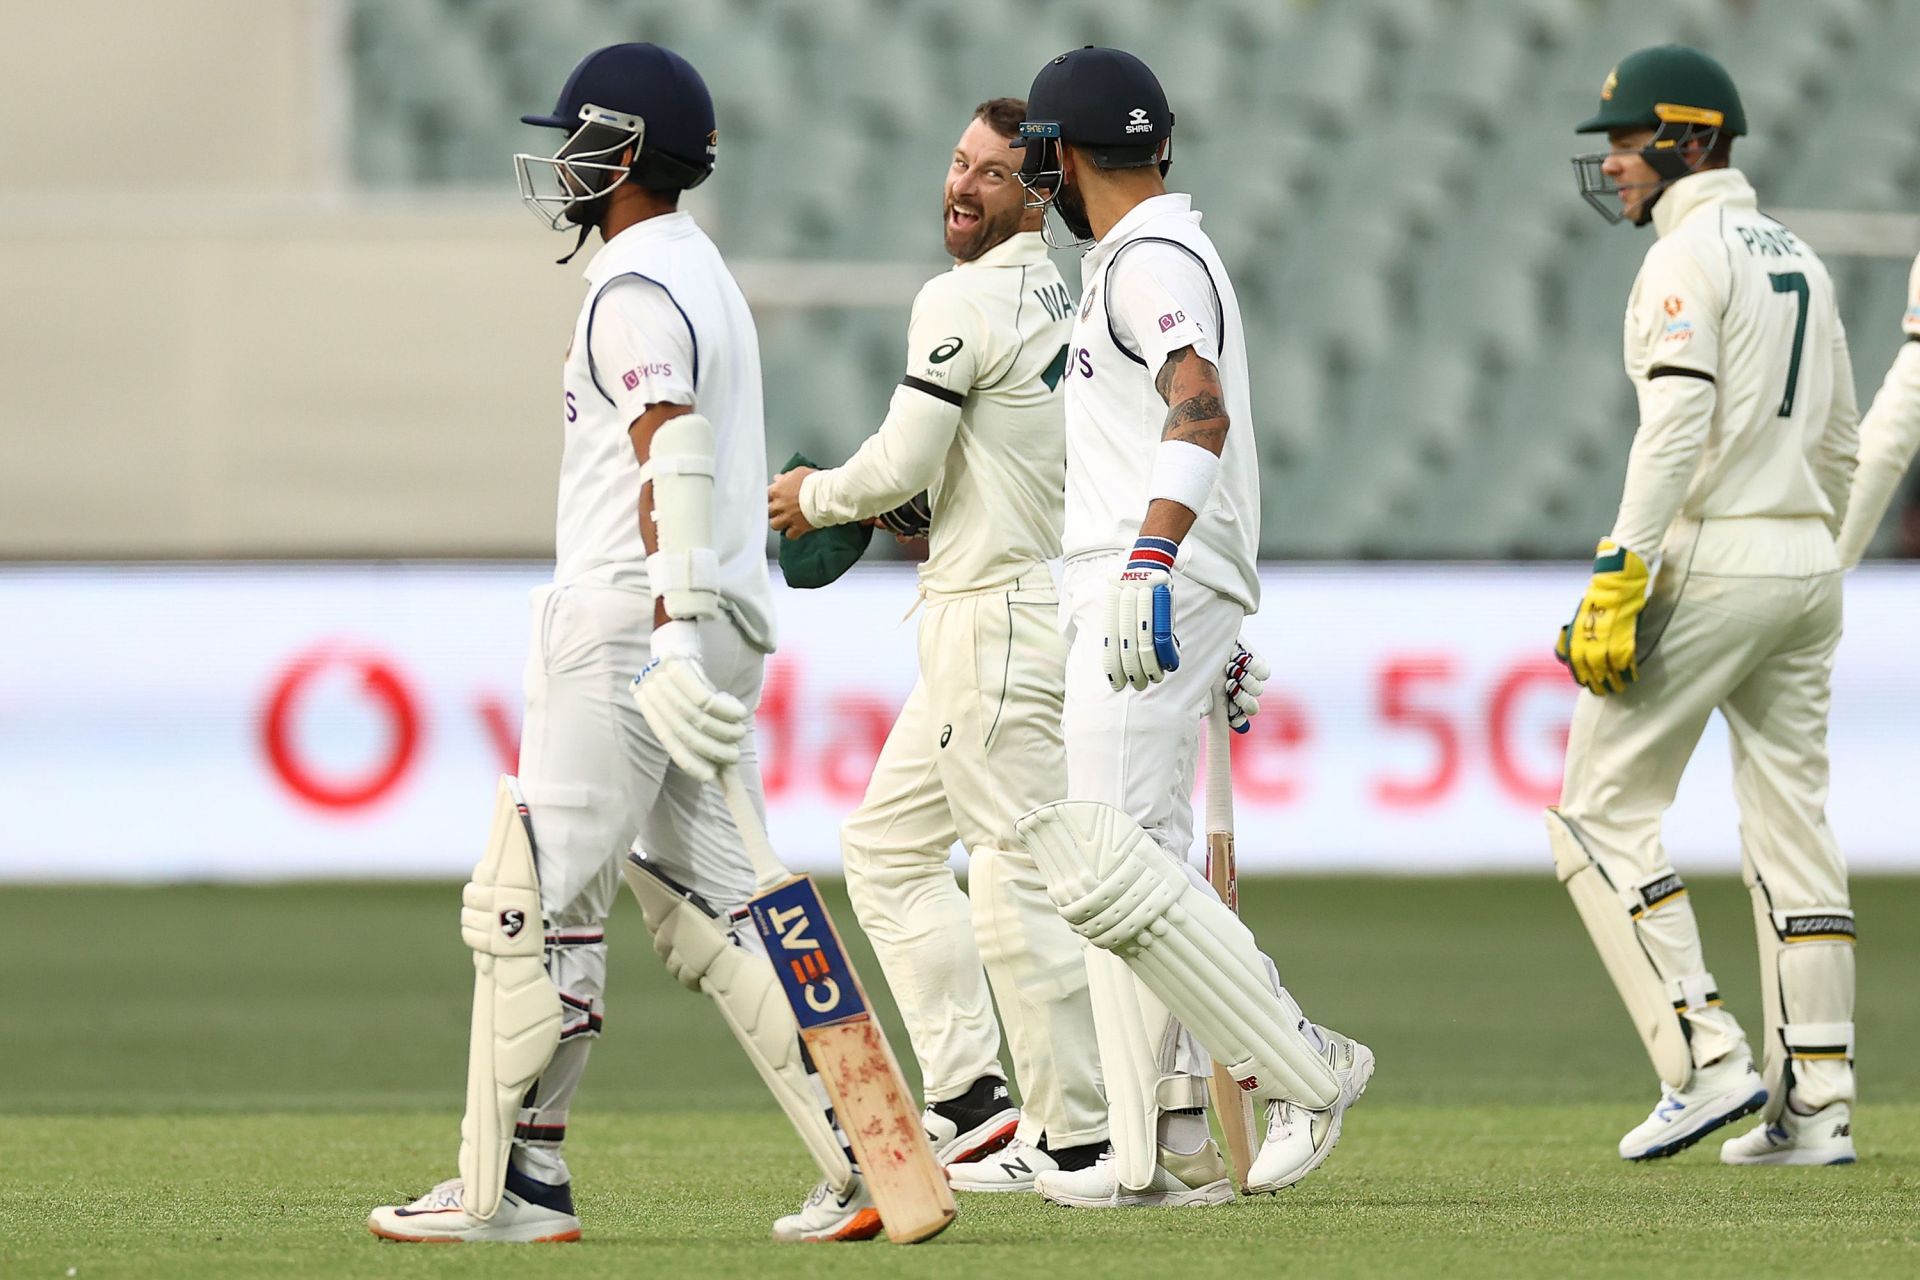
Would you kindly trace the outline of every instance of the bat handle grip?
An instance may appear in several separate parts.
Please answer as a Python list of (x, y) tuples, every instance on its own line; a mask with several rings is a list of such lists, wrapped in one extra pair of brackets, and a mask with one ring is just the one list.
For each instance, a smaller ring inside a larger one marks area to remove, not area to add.
[(1223, 694), (1215, 699), (1208, 713), (1205, 788), (1207, 833), (1233, 832), (1231, 757), (1230, 745), (1233, 735), (1230, 727), (1226, 700)]
[(735, 768), (725, 767), (718, 770), (718, 779), (728, 808), (750, 861), (759, 888), (763, 891), (791, 879), (791, 874), (779, 860), (772, 847), (752, 798)]

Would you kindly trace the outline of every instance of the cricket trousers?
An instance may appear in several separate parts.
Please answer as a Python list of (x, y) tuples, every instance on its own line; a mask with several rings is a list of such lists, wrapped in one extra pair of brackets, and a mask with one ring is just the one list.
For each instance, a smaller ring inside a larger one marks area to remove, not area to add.
[[(1068, 799), (1102, 802), (1128, 814), (1207, 894), (1215, 892), (1190, 862), (1195, 830), (1192, 796), (1203, 719), (1220, 691), (1246, 615), (1244, 607), (1175, 571), (1172, 587), (1174, 629), (1180, 644), (1180, 666), (1144, 690), (1110, 688), (1103, 664), (1108, 589), (1124, 561), (1119, 554), (1095, 554), (1070, 560), (1065, 568), (1063, 626), (1069, 637), (1065, 717)], [(1197, 1041), (1114, 954), (1089, 947), (1087, 965), (1103, 1060), (1127, 1053), (1139, 1064), (1132, 1071), (1107, 1070), (1108, 1083), (1124, 1078), (1160, 1081), (1154, 1096), (1126, 1097), (1110, 1086), (1109, 1107), (1144, 1111), (1146, 1125), (1112, 1124), (1113, 1132), (1150, 1131), (1163, 1111), (1204, 1107), (1211, 1059)], [(1125, 1027), (1145, 1026), (1148, 1044), (1141, 1045)], [(1278, 972), (1268, 960), (1269, 981), (1280, 992)]]
[[(1004, 1076), (992, 1001), (996, 998), (1022, 1097), (1021, 1138), (1057, 1148), (1104, 1140), (1107, 1126), (1080, 940), (1055, 912), (1034, 862), (1015, 837), (1014, 822), (1024, 813), (1065, 793), (1065, 768), (1061, 725), (1064, 646), (1057, 629), (1057, 593), (1045, 566), (1034, 566), (1013, 582), (970, 593), (928, 593), (918, 632), (919, 676), (882, 749), (861, 804), (841, 827), (848, 894), (901, 1012), (930, 1103), (956, 1097), (982, 1076)], [(948, 863), (956, 839), (968, 852), (968, 891), (962, 892)]]
[[(561, 1041), (552, 1060), (530, 1090), (516, 1125), (514, 1163), (535, 1178), (552, 1184), (569, 1180), (562, 1151), (570, 1104), (604, 1017), (606, 966), (605, 923), (620, 883), (619, 860), (634, 846), (722, 913), (745, 904), (755, 885), (750, 863), (719, 789), (691, 778), (672, 763), (630, 696), (630, 681), (648, 662), (654, 603), (647, 591), (577, 580), (534, 590), (519, 773), (533, 832), (546, 934), (547, 968), (566, 1010)], [(704, 666), (713, 683), (753, 709), (759, 701), (764, 658), (727, 617), (699, 622)], [(750, 727), (737, 768), (757, 807), (764, 810), (754, 736)]]
[(1853, 1097), (1854, 928), (1845, 865), (1827, 821), (1829, 681), (1842, 626), (1842, 581), (1831, 534), (1822, 519), (1737, 518), (1678, 522), (1667, 539), (1649, 613), (1671, 611), (1639, 663), (1639, 678), (1622, 693), (1601, 697), (1582, 692), (1571, 722), (1560, 812), (1624, 899), (1643, 947), (1672, 993), (1696, 1068), (1739, 1050), (1745, 1037), (1708, 972), (1692, 907), (1661, 843), (1661, 822), (1709, 717), (1717, 709), (1729, 726), (1744, 878), (1751, 895), (1760, 952), (1765, 1030), (1761, 1065), (1770, 1090), (1767, 1117), (1773, 1120), (1789, 1102), (1801, 1113)]

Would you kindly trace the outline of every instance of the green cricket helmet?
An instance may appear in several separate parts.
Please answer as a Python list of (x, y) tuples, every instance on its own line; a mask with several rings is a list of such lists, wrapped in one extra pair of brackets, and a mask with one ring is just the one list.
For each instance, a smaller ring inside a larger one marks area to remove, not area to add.
[[(1736, 87), (1725, 68), (1706, 53), (1684, 45), (1668, 44), (1640, 50), (1623, 59), (1608, 75), (1601, 88), (1599, 111), (1575, 128), (1578, 133), (1607, 133), (1615, 130), (1649, 128), (1656, 132), (1639, 153), (1662, 180), (1642, 204), (1635, 225), (1645, 225), (1659, 196), (1675, 181), (1697, 171), (1696, 162), (1688, 160), (1686, 144), (1697, 141), (1703, 144), (1696, 155), (1711, 149), (1721, 137), (1744, 136), (1748, 124)], [(1601, 171), (1606, 152), (1574, 157), (1582, 197), (1610, 222), (1618, 223), (1624, 218), (1617, 205), (1618, 186)]]

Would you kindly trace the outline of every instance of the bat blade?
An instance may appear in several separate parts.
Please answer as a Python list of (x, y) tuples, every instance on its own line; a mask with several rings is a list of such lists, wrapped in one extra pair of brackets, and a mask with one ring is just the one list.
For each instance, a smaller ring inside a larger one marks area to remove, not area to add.
[(937, 1164), (902, 1073), (811, 878), (797, 876), (761, 892), (748, 903), (815, 1066), (855, 1155), (891, 1242), (908, 1244), (932, 1238), (953, 1221), (957, 1210), (945, 1173)]
[[(1255, 1149), (1256, 1127), (1250, 1100), (1226, 1067), (1215, 1064), (1211, 1079), (1211, 1094), (1215, 1111), (1239, 1185), (1245, 1190)], [(1238, 888), (1233, 833), (1212, 830), (1208, 835), (1207, 871), (1209, 880), (1223, 902), (1238, 914)]]

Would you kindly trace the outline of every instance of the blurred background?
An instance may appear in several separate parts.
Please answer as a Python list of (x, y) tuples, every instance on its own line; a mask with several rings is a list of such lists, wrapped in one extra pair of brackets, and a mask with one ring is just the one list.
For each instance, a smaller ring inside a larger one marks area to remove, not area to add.
[[(937, 201), (950, 146), (980, 99), (1021, 93), (1046, 57), (1087, 42), (1139, 50), (1162, 76), (1177, 116), (1172, 184), (1194, 195), (1237, 282), (1254, 359), (1270, 603), (1254, 628), (1288, 676), (1238, 766), (1254, 807), (1256, 860), (1381, 868), (1537, 865), (1537, 806), (1553, 798), (1569, 689), (1543, 654), (1581, 582), (1574, 561), (1610, 526), (1635, 414), (1620, 362), (1621, 311), (1648, 233), (1607, 226), (1578, 199), (1569, 160), (1607, 69), (1634, 47), (1681, 38), (1720, 56), (1745, 94), (1754, 134), (1734, 150), (1770, 208), (1823, 252), (1838, 283), (1864, 406), (1896, 349), (1909, 261), (1920, 246), (1920, 2), (1904, 0), (169, 0), (6, 1), (0, 90), (0, 764), (35, 800), (26, 823), (0, 835), (0, 877), (457, 871), (470, 856), (492, 772), (512, 764), (525, 633), (522, 598), (551, 558), (559, 364), (582, 281), (516, 199), (509, 155), (556, 141), (516, 117), (549, 106), (577, 57), (604, 42), (649, 38), (685, 53), (709, 80), (721, 118), (718, 172), (686, 202), (734, 264), (761, 325), (771, 454), (841, 459), (877, 424), (901, 365), (905, 310), (920, 282), (942, 268)], [(831, 865), (834, 832), (911, 677), (911, 575), (877, 565), (820, 601), (782, 595), (786, 635), (765, 720), (786, 726), (794, 773), (771, 778), (794, 859)], [(1920, 712), (1897, 647), (1918, 582), (1889, 569), (1858, 576), (1836, 700), (1836, 821), (1868, 858), (1904, 864), (1909, 842), (1870, 816), (1917, 766), (1903, 730)], [(1709, 747), (1677, 815), (1679, 847), (1732, 856), (1723, 753)], [(208, 830), (123, 838), (123, 814), (183, 793), (223, 797)], [(1465, 573), (1481, 603), (1467, 620), (1441, 621)], [(1900, 502), (1875, 550), (1902, 551)]]

